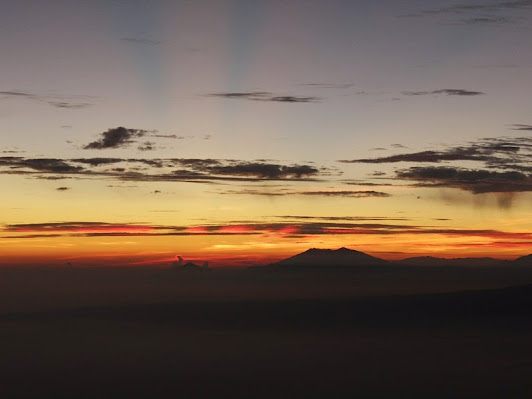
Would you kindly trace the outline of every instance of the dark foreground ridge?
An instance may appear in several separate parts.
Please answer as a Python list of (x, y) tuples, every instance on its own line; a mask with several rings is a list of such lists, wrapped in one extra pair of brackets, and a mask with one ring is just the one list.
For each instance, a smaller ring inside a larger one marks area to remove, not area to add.
[(528, 254), (530, 255), (520, 257), (513, 261), (513, 263), (520, 265), (527, 266), (532, 266), (532, 254)]
[(372, 327), (395, 327), (408, 328), (431, 325), (468, 324), (485, 324), (489, 327), (496, 325), (501, 326), (508, 324), (525, 327), (532, 327), (530, 312), (532, 308), (532, 285), (498, 289), (415, 295), (400, 295), (345, 299), (241, 301), (220, 302), (172, 303), (158, 303), (143, 305), (90, 307), (81, 309), (4, 314), (0, 316), (0, 322), (28, 321), (97, 320), (166, 324), (189, 328), (256, 329), (298, 329), (315, 328), (324, 329)]
[(435, 294), (335, 300), (305, 300), (184, 303), (169, 303), (114, 307), (99, 307), (58, 311), (6, 314), (0, 317), (1, 356), (0, 361), (0, 395), (7, 398), (48, 398), (67, 397), (86, 398), (119, 397), (139, 398), (177, 397), (200, 398), (226, 397), (239, 398), (387, 398), (396, 397), (450, 399), (481, 398), (527, 398), (532, 389), (532, 357), (531, 332), (532, 285), (502, 289)]
[(476, 258), (472, 257), (468, 258), (442, 258), (427, 256), (420, 257), (413, 257), (404, 259), (397, 262), (402, 265), (419, 266), (428, 266), (445, 267), (464, 266), (483, 267), (511, 265), (512, 261), (507, 261), (486, 257), (482, 257)]

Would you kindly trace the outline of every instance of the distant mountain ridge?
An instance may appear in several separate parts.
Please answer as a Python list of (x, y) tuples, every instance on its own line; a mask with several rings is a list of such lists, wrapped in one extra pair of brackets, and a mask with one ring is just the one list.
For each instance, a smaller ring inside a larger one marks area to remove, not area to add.
[(343, 247), (336, 250), (328, 249), (322, 249), (312, 248), (304, 252), (278, 262), (265, 266), (271, 269), (294, 269), (311, 268), (316, 269), (326, 268), (328, 269), (342, 267), (340, 268), (362, 266), (382, 266), (391, 264), (387, 261), (361, 252)]
[(487, 257), (473, 258), (441, 258), (429, 256), (415, 257), (408, 258), (396, 261), (389, 261), (369, 255), (363, 252), (342, 247), (336, 250), (330, 249), (321, 249), (313, 248), (283, 260), (267, 265), (258, 267), (262, 269), (275, 270), (320, 270), (349, 269), (367, 266), (398, 266), (441, 267), (483, 267), (506, 266), (532, 266), (532, 254), (520, 257), (512, 261), (498, 259)]
[(180, 256), (177, 256), (178, 261), (173, 261), (172, 263), (172, 267), (174, 270), (181, 271), (210, 271), (209, 265), (207, 261), (204, 262), (202, 266), (200, 266), (192, 262), (190, 262), (184, 263), (184, 259)]
[(530, 254), (518, 258), (513, 261), (512, 263), (520, 264), (525, 265), (531, 265), (532, 267), (532, 254)]
[(477, 258), (473, 257), (463, 258), (443, 258), (428, 256), (423, 256), (419, 257), (411, 257), (395, 262), (399, 264), (417, 266), (495, 266), (512, 263), (510, 261), (502, 260), (489, 257), (481, 257)]

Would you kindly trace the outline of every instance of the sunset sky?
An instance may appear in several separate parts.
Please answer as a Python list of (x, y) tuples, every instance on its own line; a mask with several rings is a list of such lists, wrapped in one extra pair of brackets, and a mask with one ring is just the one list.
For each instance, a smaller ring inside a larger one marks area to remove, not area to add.
[(3, 0), (0, 4), (0, 170), (0, 265), (100, 266), (113, 265), (168, 265), (178, 255), (193, 261), (209, 260), (213, 266), (242, 266), (267, 263), (308, 249), (348, 247), (390, 260), (423, 255), (447, 257), (490, 256), (509, 260), (532, 252), (532, 0), (430, 0), (343, 0), (211, 0), (182, 1), (142, 0), (72, 1)]

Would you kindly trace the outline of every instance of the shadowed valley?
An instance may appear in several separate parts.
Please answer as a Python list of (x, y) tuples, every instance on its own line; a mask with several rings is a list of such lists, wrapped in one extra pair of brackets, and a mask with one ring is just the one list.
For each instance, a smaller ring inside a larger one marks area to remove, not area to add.
[(388, 262), (343, 247), (337, 251), (313, 249), (272, 265), (241, 270), (211, 270), (191, 265), (183, 262), (167, 269), (112, 269), (0, 270), (2, 296), (0, 320), (2, 394), (13, 397), (56, 397), (60, 394), (87, 398), (123, 394), (136, 398), (172, 394), (193, 397), (223, 396), (244, 397), (389, 397), (393, 395), (436, 398), (521, 397), (532, 387), (529, 377), (532, 365), (532, 347), (528, 341), (532, 328), (532, 266), (523, 260), (484, 265), (468, 260), (445, 266), (434, 260), (434, 266), (412, 262)]

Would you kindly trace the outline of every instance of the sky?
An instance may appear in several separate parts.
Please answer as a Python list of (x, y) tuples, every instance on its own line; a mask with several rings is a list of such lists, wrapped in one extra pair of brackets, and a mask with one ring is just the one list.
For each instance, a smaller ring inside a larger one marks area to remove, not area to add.
[(0, 181), (3, 188), (0, 206), (0, 266), (27, 265), (74, 266), (169, 265), (178, 255), (193, 261), (209, 261), (214, 267), (265, 264), (308, 249), (349, 247), (389, 260), (415, 256), (515, 258), (532, 252), (532, 117), (530, 95), (532, 91), (532, 0), (440, 1), (389, 0), (363, 1), (272, 0), (265, 2), (238, 0), (165, 1), (161, 0), (57, 1), (4, 0), (0, 6)]

